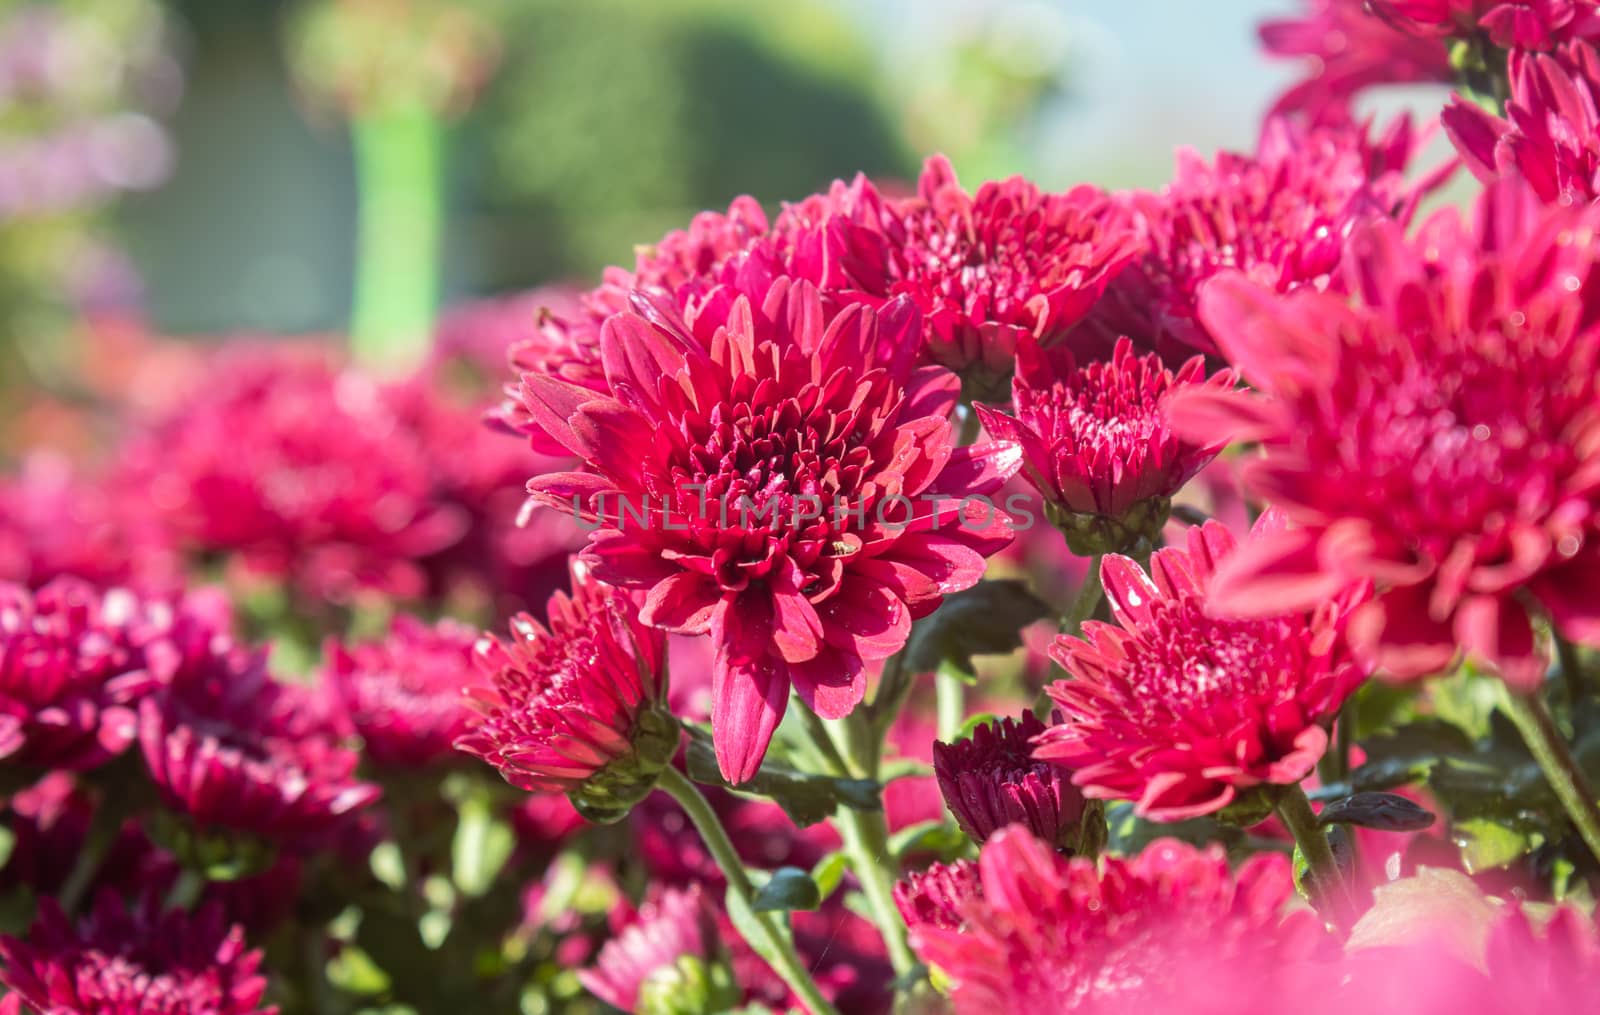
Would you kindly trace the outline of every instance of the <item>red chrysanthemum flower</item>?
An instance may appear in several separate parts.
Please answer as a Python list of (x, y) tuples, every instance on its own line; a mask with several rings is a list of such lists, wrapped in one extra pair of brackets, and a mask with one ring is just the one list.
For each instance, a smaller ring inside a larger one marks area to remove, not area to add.
[(526, 410), (520, 379), (529, 374), (550, 376), (603, 395), (609, 393), (601, 352), (601, 331), (606, 318), (627, 308), (629, 293), (637, 287), (671, 293), (700, 291), (714, 282), (723, 266), (767, 232), (767, 220), (758, 202), (746, 195), (733, 200), (726, 214), (707, 210), (695, 216), (687, 230), (674, 230), (656, 244), (637, 250), (635, 269), (607, 268), (601, 286), (577, 296), (537, 304), (541, 291), (483, 307), (475, 316), (453, 322), (452, 334), (492, 330), (512, 332), (506, 318), (516, 319), (518, 336), (506, 346), (513, 375), (520, 380), (506, 388), (506, 398), (489, 415), (504, 429), (527, 436), (535, 450), (548, 455), (567, 456), (570, 450), (544, 430), (536, 416)]
[(1259, 439), (1265, 454), (1244, 471), (1247, 485), (1298, 523), (1226, 563), (1213, 589), (1217, 608), (1241, 615), (1310, 608), (1353, 580), (1374, 580), (1380, 594), (1352, 619), (1350, 634), (1365, 657), (1397, 677), (1421, 676), (1448, 668), (1462, 646), (1521, 688), (1537, 684), (1545, 668), (1535, 645), (1529, 610), (1536, 602), (1563, 636), (1600, 645), (1600, 295), (1596, 253), (1600, 209), (1543, 209), (1520, 184), (1497, 184), (1486, 193), (1473, 226), (1452, 209), (1441, 212), (1409, 244), (1396, 224), (1376, 224), (1352, 245), (1351, 284), (1355, 302), (1315, 293), (1281, 298), (1239, 277), (1219, 279), (1204, 293), (1202, 313), (1258, 394), (1209, 392), (1180, 396), (1169, 408), (1177, 427), (1196, 439)]
[(978, 861), (981, 892), (966, 903), (960, 928), (925, 923), (913, 929), (910, 942), (921, 958), (950, 984), (950, 996), (957, 1013), (991, 1013), (1000, 1011), (1175, 1012), (1215, 1013), (1260, 1010), (1250, 1004), (1278, 996), (1295, 983), (1331, 941), (1310, 910), (1285, 911), (1294, 894), (1288, 858), (1273, 854), (1256, 855), (1232, 875), (1221, 846), (1202, 851), (1175, 840), (1157, 840), (1134, 858), (1104, 858), (1102, 871), (1086, 858), (1063, 859), (1021, 828), (1008, 828), (987, 842)]
[(1456, 96), (1442, 114), (1444, 126), (1472, 172), (1486, 183), (1508, 174), (1521, 175), (1546, 203), (1570, 204), (1594, 201), (1600, 194), (1600, 90), (1600, 55), (1591, 45), (1575, 43), (1549, 55), (1515, 50), (1509, 57), (1511, 91), (1504, 120)]
[(572, 568), (572, 594), (555, 593), (548, 606), (548, 628), (524, 613), (511, 619), (511, 640), (481, 639), (476, 653), (487, 684), (468, 692), (481, 715), (455, 745), (491, 764), (512, 784), (529, 792), (567, 792), (586, 817), (615, 820), (650, 792), (660, 771), (678, 748), (678, 724), (661, 708), (666, 693), (664, 636), (641, 626), (628, 597), (595, 581), (581, 562)]
[(1046, 725), (1031, 712), (1024, 711), (1019, 719), (1006, 718), (978, 726), (969, 737), (950, 743), (936, 742), (933, 749), (933, 764), (940, 791), (962, 830), (979, 845), (1008, 824), (1022, 824), (1043, 841), (1070, 852), (1094, 854), (1103, 840), (1103, 827), (1096, 831), (1095, 822), (1104, 823), (1097, 808), (1091, 806), (1071, 781), (1071, 773), (1061, 766), (1034, 759), (1032, 741), (1046, 730)]
[[(985, 558), (1010, 539), (1004, 515), (970, 499), (993, 493), (1020, 462), (1013, 445), (955, 448), (948, 419), (956, 398), (956, 378), (939, 368), (913, 369), (919, 319), (908, 299), (894, 301), (879, 313), (855, 304), (828, 321), (816, 288), (782, 277), (754, 297), (725, 287), (712, 290), (681, 319), (657, 302), (608, 320), (603, 345), (610, 399), (542, 375), (525, 378), (526, 408), (585, 462), (588, 471), (536, 477), (528, 486), (534, 500), (580, 514), (596, 527), (585, 555), (599, 579), (644, 593), (643, 621), (676, 633), (713, 635), (713, 731), (723, 776), (738, 784), (754, 775), (793, 689), (824, 717), (842, 717), (864, 696), (866, 663), (885, 659), (905, 645), (912, 620), (935, 610), (944, 595), (981, 579)], [(882, 348), (895, 351), (885, 366), (869, 368)]]
[(1167, 423), (1162, 406), (1172, 391), (1195, 384), (1232, 388), (1234, 373), (1224, 370), (1206, 379), (1204, 359), (1197, 354), (1172, 373), (1155, 353), (1136, 357), (1129, 339), (1119, 339), (1111, 359), (1080, 365), (1065, 345), (1044, 352), (1030, 341), (1020, 347), (1012, 389), (1014, 415), (980, 403), (974, 407), (990, 436), (1017, 443), (1023, 451), (1024, 476), (1045, 499), (1047, 512), (1079, 555), (1130, 549), (1142, 538), (1153, 538), (1167, 518), (1171, 497), (1221, 450), (1221, 444), (1202, 446), (1182, 441)]
[(216, 356), (203, 384), (125, 448), (126, 473), (120, 481), (147, 495), (185, 547), (198, 553), (232, 553), (250, 572), (288, 579), (313, 599), (344, 600), (366, 587), (408, 597), (423, 593), (426, 579), (415, 560), (445, 548), (461, 536), (465, 519), (436, 503), (433, 468), (427, 449), (401, 426), (381, 387), (367, 377), (337, 369), (327, 354), (299, 347), (275, 350), (247, 347)]
[(907, 926), (914, 931), (923, 926), (952, 930), (959, 929), (965, 918), (964, 914), (970, 902), (981, 894), (978, 865), (971, 860), (958, 860), (952, 863), (936, 863), (921, 872), (911, 874), (895, 884), (893, 892), (894, 902)]
[(1296, 60), (1307, 68), (1307, 76), (1278, 97), (1272, 109), (1273, 114), (1302, 113), (1321, 124), (1349, 123), (1353, 118), (1353, 99), (1375, 85), (1427, 82), (1449, 83), (1454, 79), (1447, 44), (1440, 38), (1406, 32), (1372, 13), (1366, 0), (1306, 0), (1303, 14), (1264, 22), (1258, 28), (1263, 48), (1274, 57)]
[(26, 939), (0, 938), (0, 979), (29, 1010), (57, 1015), (273, 1015), (278, 1009), (260, 1005), (268, 981), (260, 974), (261, 952), (247, 950), (242, 928), (225, 925), (220, 907), (209, 906), (192, 916), (177, 909), (160, 915), (152, 902), (141, 905), (131, 914), (112, 893), (101, 894), (91, 914), (74, 929), (53, 898), (42, 898), (38, 917)]
[(685, 890), (666, 888), (654, 902), (645, 902), (632, 922), (604, 944), (591, 967), (578, 971), (578, 980), (600, 999), (623, 1012), (720, 1011), (738, 1006), (742, 995), (722, 957), (715, 914), (697, 885)]
[[(1160, 820), (1180, 820), (1215, 812), (1256, 787), (1294, 784), (1310, 773), (1328, 745), (1328, 728), (1343, 702), (1367, 675), (1344, 646), (1343, 630), (1357, 597), (1349, 593), (1330, 597), (1304, 612), (1280, 611), (1258, 619), (1237, 620), (1215, 615), (1208, 598), (1216, 566), (1236, 551), (1230, 531), (1215, 521), (1189, 529), (1187, 549), (1165, 548), (1153, 554), (1149, 576), (1129, 558), (1109, 554), (1101, 563), (1101, 578), (1118, 625), (1086, 622), (1084, 640), (1061, 636), (1050, 653), (1075, 679), (1056, 682), (1047, 691), (1063, 710), (1063, 720), (1038, 736), (1036, 756), (1073, 768), (1073, 781), (1092, 799), (1134, 799), (1138, 814)], [(1270, 511), (1252, 533), (1251, 541), (1272, 537), (1282, 524)]]
[(148, 604), (124, 589), (101, 593), (78, 579), (60, 578), (34, 594), (20, 587), (0, 584), (0, 757), (12, 764), (61, 769), (88, 769), (121, 754), (135, 739), (137, 702), (161, 684), (169, 661), (157, 643), (173, 622), (171, 610), (163, 604)]
[(473, 649), (479, 635), (471, 628), (447, 619), (431, 626), (410, 616), (397, 617), (386, 639), (349, 648), (332, 641), (327, 645), (325, 676), (354, 732), (362, 738), (364, 755), (380, 765), (404, 768), (424, 766), (452, 757), (454, 740), (464, 732), (472, 714), (463, 701), (462, 689), (472, 683), (477, 672)]
[(309, 688), (277, 683), (267, 672), (264, 653), (245, 650), (218, 632), (197, 632), (180, 646), (181, 658), (168, 684), (140, 704), (139, 739), (148, 771), (163, 800), (201, 833), (233, 833), (297, 847), (322, 841), (380, 795), (377, 787), (355, 780), (358, 755), (337, 745), (321, 704), (312, 700)]
[(1210, 164), (1191, 149), (1179, 149), (1174, 180), (1158, 193), (1136, 192), (1127, 196), (1144, 226), (1147, 250), (1113, 282), (1074, 342), (1093, 339), (1105, 348), (1116, 335), (1129, 335), (1140, 347), (1168, 353), (1217, 352), (1216, 340), (1197, 317), (1197, 296), (1204, 281), (1233, 268), (1280, 292), (1325, 288), (1337, 281), (1336, 270), (1356, 224), (1375, 215), (1408, 219), (1418, 199), (1444, 178), (1439, 173), (1412, 185), (1403, 176), (1415, 142), (1408, 120), (1399, 118), (1376, 139), (1366, 126), (1307, 128), (1287, 117), (1270, 117), (1264, 126), (1257, 154), (1250, 156), (1223, 151)]
[[(820, 217), (825, 238), (820, 245), (795, 237), (797, 271), (829, 288), (863, 295), (874, 303), (907, 293), (922, 312), (927, 358), (962, 375), (969, 399), (1004, 392), (1019, 341), (1028, 336), (1046, 345), (1060, 338), (1087, 313), (1111, 280), (1138, 254), (1138, 236), (1126, 211), (1096, 187), (1082, 186), (1061, 194), (1043, 192), (1021, 177), (986, 183), (970, 196), (960, 185), (949, 161), (938, 155), (925, 163), (914, 199), (883, 199), (863, 177), (848, 188), (836, 187), (827, 206), (798, 206), (779, 224)], [(803, 265), (823, 253), (823, 268), (807, 270)]]

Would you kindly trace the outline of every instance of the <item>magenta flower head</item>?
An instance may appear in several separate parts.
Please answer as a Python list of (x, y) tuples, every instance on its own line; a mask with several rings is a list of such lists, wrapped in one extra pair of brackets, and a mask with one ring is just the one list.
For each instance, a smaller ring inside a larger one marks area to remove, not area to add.
[(1513, 182), (1489, 188), (1471, 225), (1452, 209), (1439, 213), (1409, 242), (1397, 224), (1376, 224), (1353, 243), (1350, 270), (1355, 301), (1309, 292), (1283, 299), (1240, 277), (1219, 278), (1204, 294), (1202, 311), (1255, 393), (1208, 392), (1175, 400), (1169, 409), (1180, 432), (1200, 441), (1232, 436), (1261, 442), (1265, 455), (1244, 470), (1245, 485), (1287, 514), (1296, 525), (1262, 540), (1221, 567), (1210, 595), (1219, 611), (1257, 616), (1315, 607), (1355, 580), (1376, 582), (1378, 595), (1352, 618), (1350, 636), (1363, 657), (1399, 679), (1446, 670), (1463, 647), (1521, 689), (1536, 685), (1546, 668), (1535, 643), (1530, 606), (1547, 614), (1560, 635), (1600, 645), (1600, 298), (1600, 208), (1543, 208), (1526, 188)]
[(264, 842), (299, 849), (320, 845), (380, 795), (377, 787), (356, 780), (357, 754), (338, 745), (324, 716), (326, 709), (307, 688), (277, 683), (267, 673), (264, 653), (246, 650), (218, 631), (195, 630), (180, 642), (181, 659), (170, 682), (140, 705), (139, 738), (147, 769), (164, 802), (185, 821), (158, 832), (177, 853), (192, 861), (216, 849), (244, 862), (254, 862)]
[(958, 825), (979, 845), (1001, 828), (1014, 823), (1026, 826), (1037, 838), (1071, 854), (1094, 856), (1104, 842), (1105, 828), (1102, 808), (1090, 804), (1071, 782), (1071, 771), (1033, 757), (1033, 742), (1047, 727), (1031, 712), (1024, 711), (1019, 719), (1004, 718), (978, 726), (969, 737), (950, 743), (936, 742), (933, 749), (933, 763), (939, 788)]
[(1214, 521), (1189, 530), (1187, 548), (1155, 551), (1148, 575), (1129, 558), (1108, 554), (1101, 563), (1101, 577), (1117, 624), (1086, 623), (1084, 639), (1060, 636), (1050, 654), (1074, 677), (1047, 688), (1065, 718), (1037, 737), (1035, 756), (1072, 768), (1074, 781), (1090, 799), (1132, 799), (1140, 816), (1171, 822), (1216, 812), (1257, 789), (1294, 784), (1309, 774), (1327, 746), (1329, 725), (1346, 698), (1366, 676), (1340, 637), (1357, 598), (1351, 591), (1335, 596), (1304, 612), (1285, 612), (1248, 620), (1226, 619), (1212, 611), (1208, 591), (1219, 563), (1280, 530), (1281, 520), (1269, 511), (1239, 551), (1226, 527)]
[(26, 938), (0, 938), (0, 980), (27, 1010), (58, 1015), (77, 1013), (188, 1015), (275, 1015), (277, 1008), (260, 1006), (268, 980), (260, 972), (261, 952), (248, 950), (241, 927), (226, 925), (220, 906), (209, 905), (192, 915), (176, 909), (161, 915), (150, 901), (129, 912), (114, 894), (102, 893), (89, 915), (74, 928), (53, 898), (42, 898), (37, 919)]
[(1468, 38), (1481, 33), (1496, 46), (1506, 49), (1547, 50), (1565, 41), (1600, 35), (1600, 13), (1588, 0), (1366, 0), (1371, 13), (1397, 29), (1412, 36), (1442, 38)]
[(602, 947), (592, 966), (577, 973), (580, 982), (601, 1000), (622, 1011), (642, 1015), (709, 1015), (736, 1007), (743, 996), (720, 945), (716, 916), (698, 885), (686, 889), (666, 888), (655, 901), (643, 904), (633, 921)]
[(549, 602), (547, 627), (525, 613), (512, 618), (510, 640), (481, 639), (476, 650), (485, 685), (468, 691), (472, 705), (481, 713), (455, 746), (494, 765), (511, 785), (535, 793), (565, 792), (583, 816), (599, 821), (617, 821), (650, 792), (679, 745), (679, 725), (666, 709), (665, 637), (642, 626), (627, 595), (595, 582), (589, 568), (580, 561), (572, 569), (572, 594), (556, 593)]
[(10, 764), (60, 769), (90, 769), (120, 754), (135, 740), (137, 702), (161, 683), (164, 656), (156, 643), (172, 619), (170, 608), (145, 602), (126, 590), (98, 591), (76, 578), (58, 578), (34, 594), (19, 586), (0, 584), (0, 757)]
[(1087, 322), (1086, 332), (1107, 346), (1116, 335), (1128, 335), (1142, 348), (1154, 348), (1166, 355), (1217, 352), (1216, 342), (1195, 309), (1200, 286), (1218, 273), (1235, 269), (1280, 292), (1324, 288), (1337, 280), (1336, 271), (1355, 225), (1373, 216), (1409, 217), (1417, 199), (1444, 178), (1438, 172), (1411, 185), (1402, 176), (1416, 142), (1408, 120), (1399, 117), (1379, 136), (1371, 137), (1366, 126), (1308, 128), (1295, 118), (1271, 117), (1264, 124), (1257, 152), (1253, 156), (1221, 151), (1211, 163), (1190, 149), (1179, 149), (1174, 180), (1161, 191), (1127, 194), (1146, 232), (1144, 255), (1114, 281)]
[(970, 901), (981, 894), (978, 865), (970, 860), (958, 860), (952, 863), (934, 863), (923, 871), (911, 874), (896, 883), (893, 892), (894, 902), (907, 926), (913, 930), (924, 925), (953, 930), (959, 929)]
[(332, 641), (326, 648), (325, 678), (352, 730), (362, 738), (364, 754), (378, 765), (394, 768), (418, 768), (452, 758), (454, 740), (466, 730), (471, 714), (462, 697), (462, 688), (472, 683), (477, 671), (473, 649), (479, 637), (474, 629), (447, 619), (431, 626), (409, 616), (397, 617), (386, 639), (349, 648)]
[(416, 561), (449, 546), (461, 537), (466, 519), (438, 504), (428, 449), (402, 427), (382, 388), (371, 378), (339, 368), (328, 353), (308, 348), (267, 349), (247, 346), (218, 354), (193, 396), (181, 400), (124, 448), (124, 483), (146, 492), (178, 542), (193, 554), (228, 554), (232, 564), (252, 575), (283, 580), (313, 600), (346, 601), (365, 589), (411, 597), (425, 592), (425, 575)]
[(1181, 440), (1167, 423), (1163, 407), (1171, 391), (1196, 384), (1231, 389), (1235, 376), (1225, 369), (1207, 379), (1203, 357), (1195, 355), (1173, 373), (1156, 354), (1135, 355), (1130, 340), (1121, 338), (1110, 360), (1079, 365), (1067, 346), (1044, 351), (1030, 341), (1021, 346), (1012, 388), (1014, 415), (980, 403), (974, 408), (989, 435), (1021, 446), (1024, 475), (1045, 500), (1047, 514), (1079, 556), (1126, 550), (1158, 534), (1168, 515), (1171, 497), (1218, 453), (1222, 444), (1198, 445)]
[(526, 406), (585, 463), (585, 471), (539, 476), (528, 484), (533, 500), (577, 514), (593, 530), (584, 556), (598, 579), (643, 594), (642, 622), (671, 632), (713, 637), (713, 735), (723, 776), (737, 784), (753, 777), (793, 690), (822, 717), (847, 715), (864, 695), (867, 664), (887, 659), (905, 645), (912, 621), (935, 610), (944, 596), (979, 581), (987, 557), (1010, 541), (1009, 519), (986, 500), (1020, 464), (1013, 444), (956, 447), (949, 418), (957, 397), (956, 377), (941, 369), (914, 366), (919, 317), (908, 298), (894, 300), (879, 312), (853, 303), (828, 320), (816, 288), (784, 277), (766, 283), (752, 261), (735, 286), (720, 286), (689, 304), (685, 317), (641, 294), (633, 310), (608, 320), (602, 344), (611, 398), (537, 374), (525, 379)]
[(978, 862), (980, 891), (966, 902), (959, 927), (924, 922), (911, 930), (911, 947), (945, 984), (957, 1013), (1088, 1011), (1210, 1012), (1267, 1010), (1245, 1002), (1279, 996), (1332, 941), (1308, 909), (1285, 912), (1295, 893), (1287, 856), (1259, 853), (1233, 874), (1219, 845), (1203, 851), (1174, 840), (1157, 840), (1133, 858), (1105, 857), (1100, 870), (1089, 858), (1064, 859), (1019, 826), (1002, 830), (985, 844)]
[(1272, 114), (1303, 114), (1318, 124), (1348, 123), (1354, 119), (1354, 100), (1367, 89), (1379, 85), (1453, 81), (1454, 74), (1446, 41), (1436, 36), (1409, 32), (1372, 13), (1370, 0), (1302, 0), (1303, 14), (1263, 22), (1258, 29), (1263, 48), (1270, 56), (1298, 61), (1308, 73), (1279, 97), (1272, 108)]
[(1550, 54), (1514, 50), (1509, 57), (1511, 93), (1503, 120), (1456, 96), (1442, 114), (1442, 121), (1460, 154), (1476, 176), (1487, 183), (1507, 174), (1521, 175), (1545, 203), (1573, 204), (1590, 202), (1600, 195), (1600, 54), (1590, 45), (1579, 41)]
[(1086, 314), (1111, 280), (1138, 254), (1138, 236), (1128, 212), (1095, 187), (1082, 186), (1062, 194), (1046, 193), (1021, 177), (986, 183), (970, 196), (960, 185), (948, 160), (938, 155), (925, 163), (914, 199), (883, 200), (864, 180), (835, 194), (833, 202), (844, 210), (826, 221), (828, 258), (843, 272), (837, 283), (879, 301), (907, 293), (921, 310), (929, 359), (962, 375), (968, 398), (1003, 396), (1019, 341), (1028, 336), (1047, 345), (1060, 338)]

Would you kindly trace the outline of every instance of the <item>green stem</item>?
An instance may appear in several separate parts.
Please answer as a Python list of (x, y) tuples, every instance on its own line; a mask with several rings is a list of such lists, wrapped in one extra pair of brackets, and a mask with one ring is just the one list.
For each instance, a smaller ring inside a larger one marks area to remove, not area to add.
[(916, 959), (909, 946), (906, 926), (893, 900), (893, 890), (896, 874), (888, 844), (887, 822), (882, 811), (867, 812), (841, 808), (836, 818), (843, 841), (844, 850), (851, 860), (851, 868), (856, 874), (874, 920), (885, 942), (893, 968), (897, 974), (905, 974), (915, 966)]
[(938, 740), (946, 742), (954, 741), (965, 720), (965, 704), (964, 699), (965, 683), (960, 675), (949, 668), (947, 664), (940, 668), (935, 677), (937, 728)]
[(1082, 585), (1068, 611), (1062, 618), (1060, 627), (1061, 633), (1075, 637), (1081, 635), (1083, 623), (1092, 617), (1103, 596), (1103, 587), (1100, 574), (1103, 555), (1096, 554), (1089, 559), (1089, 566)]
[(1567, 690), (1570, 705), (1576, 707), (1583, 698), (1587, 697), (1591, 688), (1576, 647), (1571, 641), (1556, 634), (1554, 640), (1556, 653), (1563, 681)]
[(197, 871), (185, 867), (179, 874), (164, 902), (164, 907), (169, 910), (175, 909), (190, 910), (197, 904), (206, 885), (206, 879)]
[(1303, 789), (1297, 783), (1284, 789), (1276, 804), (1277, 814), (1293, 836), (1310, 869), (1314, 900), (1319, 909), (1326, 909), (1331, 921), (1342, 930), (1348, 930), (1356, 916), (1354, 900), (1348, 884), (1340, 871), (1326, 833), (1320, 824)]
[(70, 915), (77, 912), (120, 832), (127, 815), (126, 809), (112, 801), (108, 796), (95, 811), (71, 872), (59, 891), (58, 901), (64, 911)]
[(1515, 724), (1546, 778), (1593, 855), (1600, 860), (1600, 811), (1595, 790), (1580, 767), (1549, 713), (1536, 694), (1521, 695), (1505, 687), (1501, 704)]
[(792, 708), (801, 718), (803, 724), (806, 728), (813, 747), (821, 760), (835, 776), (849, 777), (851, 772), (847, 762), (839, 752), (823, 720), (797, 696), (792, 701)]
[(392, 374), (403, 374), (423, 361), (429, 347), (438, 297), (442, 224), (442, 171), (443, 127), (438, 115), (421, 103), (389, 106), (357, 117), (352, 124), (359, 203), (355, 290), (353, 298), (351, 337), (353, 356), (364, 366)]
[(730, 889), (737, 893), (753, 914), (754, 924), (766, 940), (751, 943), (752, 947), (767, 957), (774, 969), (813, 1015), (838, 1015), (836, 1009), (822, 994), (789, 939), (769, 912), (753, 912), (755, 891), (743, 865), (716, 814), (693, 783), (675, 769), (668, 766), (663, 772), (657, 786), (672, 797), (688, 815), (728, 881)]
[(981, 428), (981, 423), (971, 405), (963, 404), (956, 409), (959, 419), (959, 430), (958, 439), (959, 445), (964, 446), (975, 443)]

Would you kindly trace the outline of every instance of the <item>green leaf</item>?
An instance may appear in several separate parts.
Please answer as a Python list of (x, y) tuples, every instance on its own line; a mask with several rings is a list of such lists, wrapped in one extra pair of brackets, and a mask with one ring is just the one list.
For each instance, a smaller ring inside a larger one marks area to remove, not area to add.
[(993, 712), (981, 712), (971, 716), (964, 722), (955, 735), (954, 740), (959, 741), (970, 738), (978, 727), (997, 722), (998, 718)]
[(817, 886), (821, 899), (825, 900), (837, 890), (849, 865), (847, 855), (841, 851), (827, 853), (813, 868), (810, 875)]
[(777, 804), (798, 826), (805, 827), (827, 819), (841, 806), (860, 811), (882, 810), (881, 785), (873, 780), (845, 779), (799, 772), (768, 759), (752, 780), (735, 787), (722, 778), (709, 736), (697, 729), (690, 729), (691, 738), (685, 754), (689, 778), (699, 783), (724, 787), (744, 795), (768, 799)]
[(902, 862), (912, 857), (934, 855), (942, 862), (950, 862), (962, 856), (967, 850), (969, 839), (957, 826), (940, 821), (930, 820), (907, 826), (890, 837), (888, 844), (892, 857)]
[(775, 871), (765, 885), (758, 890), (753, 901), (753, 909), (757, 912), (784, 912), (796, 910), (815, 910), (821, 905), (822, 894), (817, 884), (806, 871), (793, 867), (781, 867)]
[(515, 834), (508, 823), (496, 813), (487, 794), (475, 794), (463, 800), (459, 807), (457, 829), (452, 845), (452, 876), (457, 889), (467, 897), (481, 896), (488, 891), (515, 848)]
[(947, 597), (936, 612), (915, 624), (907, 645), (905, 666), (913, 673), (936, 672), (947, 662), (969, 678), (974, 674), (973, 655), (1007, 654), (1022, 646), (1021, 631), (1030, 624), (1051, 615), (1050, 608), (1030, 592), (1024, 583), (1013, 579), (983, 581), (971, 588)]
[(1433, 814), (1415, 802), (1399, 795), (1382, 792), (1361, 792), (1334, 801), (1325, 806), (1319, 816), (1319, 824), (1348, 824), (1383, 831), (1415, 831), (1431, 826), (1435, 819)]
[(1473, 819), (1455, 823), (1456, 842), (1460, 845), (1462, 861), (1468, 873), (1477, 873), (1489, 869), (1507, 866), (1531, 852), (1538, 844), (1534, 834), (1506, 826), (1487, 819)]

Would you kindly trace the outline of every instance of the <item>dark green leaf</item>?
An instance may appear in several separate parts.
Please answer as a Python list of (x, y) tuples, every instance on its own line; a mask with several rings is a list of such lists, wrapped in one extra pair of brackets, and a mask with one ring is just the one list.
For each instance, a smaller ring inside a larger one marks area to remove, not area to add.
[(1008, 654), (1021, 646), (1021, 631), (1030, 624), (1051, 615), (1050, 608), (1031, 593), (1022, 581), (1004, 579), (984, 581), (969, 589), (947, 597), (938, 611), (915, 624), (906, 649), (906, 667), (914, 673), (936, 672), (947, 663), (969, 677), (974, 673), (973, 655)]
[(1319, 822), (1324, 825), (1347, 824), (1383, 831), (1416, 831), (1431, 826), (1435, 819), (1433, 814), (1415, 802), (1399, 795), (1381, 792), (1361, 792), (1332, 802), (1325, 806), (1319, 816)]
[(773, 872), (769, 881), (756, 892), (752, 908), (757, 912), (784, 912), (796, 910), (814, 910), (820, 906), (823, 897), (820, 889), (807, 872), (795, 867), (783, 867)]
[(703, 784), (721, 786), (743, 794), (773, 800), (798, 826), (809, 826), (829, 817), (841, 806), (864, 811), (881, 810), (881, 785), (873, 780), (845, 779), (799, 772), (776, 763), (769, 758), (751, 781), (733, 787), (722, 778), (709, 736), (698, 730), (691, 730), (691, 737), (686, 753), (687, 772), (690, 778)]

